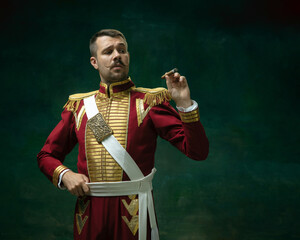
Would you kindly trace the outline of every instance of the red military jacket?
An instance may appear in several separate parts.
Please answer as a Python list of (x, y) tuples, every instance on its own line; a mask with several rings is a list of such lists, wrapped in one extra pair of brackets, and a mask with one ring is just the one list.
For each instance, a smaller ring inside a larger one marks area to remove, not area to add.
[(87, 119), (83, 102), (83, 98), (93, 95), (95, 95), (97, 105), (105, 120), (114, 131), (114, 135), (136, 162), (145, 176), (149, 174), (154, 166), (154, 159), (157, 135), (168, 141), (191, 159), (198, 160), (203, 160), (207, 158), (209, 145), (204, 129), (200, 121), (198, 109), (192, 111), (187, 113), (175, 111), (169, 103), (170, 98), (166, 89), (162, 88), (152, 89), (136, 88), (130, 78), (121, 82), (113, 83), (108, 86), (101, 82), (99, 90), (85, 94), (79, 94), (71, 95), (61, 115), (61, 120), (48, 137), (45, 144), (37, 157), (39, 168), (57, 187), (59, 174), (68, 167), (63, 165), (65, 157), (74, 147), (78, 143), (79, 152), (77, 165), (79, 173), (87, 175), (91, 182), (104, 181), (122, 181), (130, 179), (126, 174), (110, 156), (108, 152), (100, 144), (96, 144), (90, 131), (86, 125)]

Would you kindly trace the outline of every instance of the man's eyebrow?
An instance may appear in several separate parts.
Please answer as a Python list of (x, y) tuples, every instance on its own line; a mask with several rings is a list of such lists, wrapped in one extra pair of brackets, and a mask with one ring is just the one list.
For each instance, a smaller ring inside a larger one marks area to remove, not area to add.
[(126, 48), (126, 44), (122, 42), (120, 43), (119, 44), (118, 42), (117, 47), (120, 47), (121, 46)]
[(112, 47), (114, 45), (110, 45), (108, 46), (103, 49), (102, 48), (102, 52)]
[[(102, 50), (102, 52), (114, 46), (112, 45), (110, 45), (106, 47)], [(122, 43), (118, 43), (117, 46), (122, 46), (126, 47), (126, 44), (121, 42)]]

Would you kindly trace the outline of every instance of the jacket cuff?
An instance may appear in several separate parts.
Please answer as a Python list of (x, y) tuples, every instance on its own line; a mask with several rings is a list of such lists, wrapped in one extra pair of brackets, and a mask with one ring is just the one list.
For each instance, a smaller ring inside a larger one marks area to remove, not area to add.
[(181, 117), (182, 122), (187, 123), (198, 122), (200, 119), (199, 112), (199, 108), (198, 108), (194, 110), (189, 112), (183, 112), (179, 111), (180, 119)]
[(181, 112), (190, 112), (198, 108), (198, 103), (196, 101), (192, 100), (192, 103), (194, 103), (190, 106), (186, 108), (182, 107), (176, 106), (177, 110)]
[(69, 168), (65, 167), (67, 166), (61, 165), (59, 166), (54, 170), (53, 174), (52, 181), (54, 185), (54, 186), (58, 187), (58, 183), (60, 174), (65, 170)]

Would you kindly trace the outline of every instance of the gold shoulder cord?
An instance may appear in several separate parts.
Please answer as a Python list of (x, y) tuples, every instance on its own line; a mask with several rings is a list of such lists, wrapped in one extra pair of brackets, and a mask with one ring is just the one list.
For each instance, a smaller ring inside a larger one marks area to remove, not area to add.
[(100, 91), (96, 90), (91, 92), (85, 93), (81, 93), (70, 95), (68, 100), (66, 104), (62, 107), (68, 111), (74, 112), (73, 113), (75, 119), (77, 132), (79, 129), (80, 128), (82, 119), (85, 113), (85, 108), (83, 105), (79, 112), (77, 112), (77, 111), (79, 107), (80, 101), (87, 97), (97, 94)]
[(167, 89), (160, 87), (158, 88), (151, 89), (147, 88), (134, 88), (135, 91), (145, 93), (144, 102), (145, 103), (150, 106), (152, 107), (160, 104), (164, 102), (165, 101), (169, 101), (171, 100), (171, 96)]
[(97, 90), (94, 91), (86, 93), (81, 93), (70, 95), (69, 98), (67, 102), (63, 107), (69, 111), (76, 112), (78, 109), (80, 101), (85, 98), (96, 94), (99, 91)]
[[(152, 89), (146, 88), (142, 88), (138, 87), (140, 88), (133, 88), (134, 91), (145, 93), (144, 99), (136, 99), (136, 106), (137, 116), (138, 126), (142, 125), (143, 120), (146, 116), (152, 107), (160, 104), (166, 101), (170, 101), (171, 100), (171, 96), (167, 89), (161, 87)], [(144, 109), (144, 102), (148, 105), (147, 109)]]

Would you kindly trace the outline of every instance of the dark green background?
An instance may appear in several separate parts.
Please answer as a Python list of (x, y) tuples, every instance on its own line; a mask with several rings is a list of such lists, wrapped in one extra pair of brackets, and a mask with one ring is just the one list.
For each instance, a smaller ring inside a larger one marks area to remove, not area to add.
[[(88, 41), (92, 34), (103, 28), (117, 28), (126, 35), (131, 55), (130, 75), (137, 86), (156, 87), (165, 85), (159, 76), (168, 70), (176, 67), (188, 78), (193, 98), (199, 103), (201, 120), (206, 130), (210, 143), (210, 153), (208, 159), (202, 162), (192, 161), (164, 141), (159, 140), (156, 162), (158, 172), (154, 181), (156, 207), (162, 240), (195, 240), (285, 240), (300, 239), (299, 208), (299, 104), (298, 99), (300, 67), (299, 1), (250, 1), (243, 0), (187, 1), (87, 1), (71, 0), (17, 1), (2, 1), (1, 12), (1, 144), (2, 150), (0, 239), (72, 239), (72, 227), (75, 198), (66, 192), (58, 190), (44, 177), (37, 167), (36, 156), (48, 135), (60, 119), (60, 114), (69, 94), (97, 90), (99, 83), (98, 73), (89, 65)], [(76, 169), (76, 149), (66, 160), (65, 165)]]

